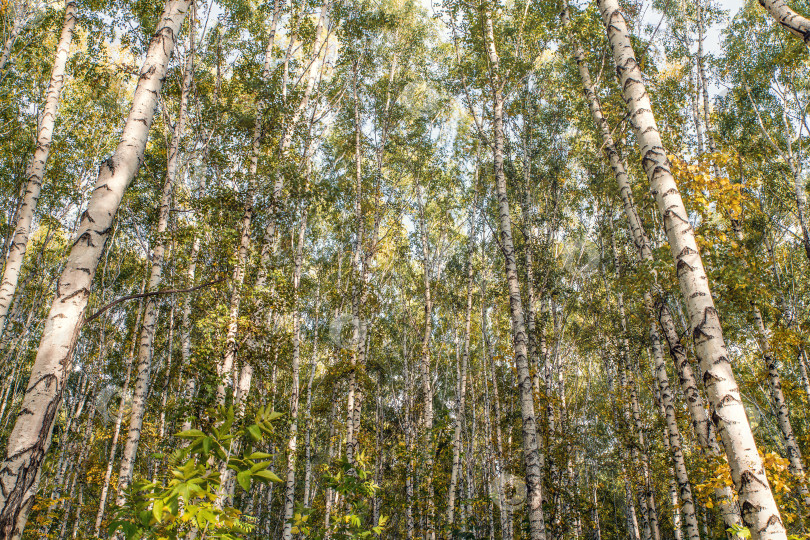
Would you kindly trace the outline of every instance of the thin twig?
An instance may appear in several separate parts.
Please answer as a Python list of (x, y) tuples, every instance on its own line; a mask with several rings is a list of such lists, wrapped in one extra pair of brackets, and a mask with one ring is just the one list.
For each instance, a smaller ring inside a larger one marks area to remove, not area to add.
[(213, 285), (223, 282), (225, 278), (224, 278), (198, 285), (194, 287), (183, 289), (165, 289), (152, 292), (135, 294), (122, 297), (115, 300), (107, 304), (90, 316), (84, 320), (84, 324), (91, 322), (109, 309), (120, 303), (130, 300), (150, 297), (165, 294), (186, 293), (191, 292)]

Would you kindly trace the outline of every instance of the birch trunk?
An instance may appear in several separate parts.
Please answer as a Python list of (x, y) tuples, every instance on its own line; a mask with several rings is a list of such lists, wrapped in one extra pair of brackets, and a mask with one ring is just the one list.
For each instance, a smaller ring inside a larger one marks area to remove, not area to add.
[(796, 13), (790, 8), (785, 0), (759, 0), (760, 5), (769, 12), (769, 13), (776, 21), (793, 34), (802, 39), (806, 44), (810, 42), (810, 20)]
[[(704, 60), (704, 51), (703, 46), (705, 38), (705, 21), (703, 5), (702, 4), (703, 0), (697, 0), (696, 4), (698, 13), (698, 48), (696, 58), (699, 82), (699, 87), (695, 90), (702, 93), (704, 122), (706, 139), (709, 152), (715, 153), (717, 150), (712, 133), (712, 127), (710, 113), (710, 102), (708, 90), (708, 80), (706, 74)], [(716, 176), (720, 176), (719, 168), (715, 164), (714, 168)]]
[(521, 406), (523, 449), (526, 473), (527, 497), (530, 538), (534, 540), (545, 540), (546, 535), (542, 504), (542, 476), (532, 383), (527, 356), (527, 337), (513, 239), (506, 182), (503, 165), (504, 131), (503, 123), (504, 113), (503, 83), (501, 79), (498, 54), (496, 49), (492, 16), (489, 8), (484, 9), (485, 42), (490, 65), (490, 83), (492, 92), (494, 131), (493, 160), (498, 206), (501, 247), (505, 262), (505, 271), (509, 294), (514, 350)]
[[(661, 340), (657, 329), (656, 320), (651, 318), (651, 347), (660, 405), (662, 415), (665, 421), (665, 445), (673, 461), (672, 469), (673, 475), (678, 487), (678, 495), (682, 504), (672, 504), (675, 514), (673, 518), (676, 531), (676, 537), (680, 540), (681, 536), (680, 524), (682, 512), (685, 522), (685, 528), (688, 540), (700, 540), (700, 533), (694, 500), (686, 466), (683, 450), (683, 444), (677, 421), (675, 400), (671, 390), (664, 360)], [(646, 302), (652, 312), (652, 301), (648, 298)], [(672, 503), (678, 502), (676, 497)]]
[(474, 210), (471, 214), (469, 234), (469, 244), (467, 256), (467, 299), (462, 353), (459, 371), (458, 394), (456, 402), (456, 416), (454, 420), (453, 449), (453, 457), (450, 482), (448, 490), (447, 519), (450, 530), (453, 530), (455, 522), (455, 505), (458, 489), (458, 481), (461, 469), (462, 426), (465, 412), (466, 400), (466, 390), (467, 374), (470, 352), (471, 320), (473, 297), (473, 288), (474, 272), (472, 262), (473, 253), (474, 223)]
[(770, 393), (777, 419), (777, 423), (780, 429), (785, 446), (789, 463), (789, 470), (797, 479), (802, 500), (805, 507), (810, 506), (810, 494), (806, 482), (802, 457), (791, 423), (787, 403), (783, 391), (777, 361), (773, 356), (761, 313), (758, 305), (752, 302), (752, 306), (756, 331), (763, 359), (768, 370), (768, 377)]
[[(131, 482), (147, 403), (154, 350), (154, 340), (159, 314), (160, 296), (150, 296), (146, 300), (137, 356), (137, 371), (127, 438), (119, 471), (117, 504), (120, 506), (125, 502), (124, 495)], [(190, 53), (186, 60), (182, 86), (178, 118), (175, 124), (168, 154), (166, 179), (162, 190), (154, 248), (151, 257), (151, 267), (147, 291), (157, 291), (161, 285), (165, 251), (168, 241), (167, 234), (174, 188), (177, 177), (180, 155), (180, 145), (184, 130), (186, 111), (193, 78), (193, 57)], [(189, 31), (189, 40), (193, 39), (193, 33)]]
[[(318, 60), (321, 56), (327, 39), (326, 30), (327, 15), (331, 4), (331, 0), (324, 0), (315, 31), (315, 40), (313, 44), (313, 56), (305, 73), (306, 85), (301, 99), (283, 130), (282, 136), (278, 148), (278, 159), (280, 164), (284, 164), (297, 127), (310, 102), (314, 90), (324, 67), (323, 63), (319, 64)], [(275, 233), (279, 218), (278, 214), (284, 183), (284, 176), (280, 167), (273, 184), (273, 193), (271, 201), (270, 215), (265, 229), (263, 243), (260, 254), (260, 264), (256, 282), (256, 287), (260, 289), (266, 285), (267, 275), (267, 268), (275, 246)], [(285, 83), (282, 88), (287, 88)]]
[(29, 413), (18, 417), (13, 428), (0, 466), (0, 536), (20, 535), (37, 490), (41, 465), (49, 446), (55, 417), (60, 404), (67, 376), (71, 372), (73, 351), (89, 296), (93, 278), (123, 194), (138, 170), (142, 159), (157, 100), (176, 38), (190, 4), (191, 0), (169, 0), (166, 4), (140, 73), (131, 108), (118, 146), (114, 154), (102, 164), (96, 184), (87, 209), (82, 215), (77, 237), (69, 253), (56, 294), (45, 323), (40, 344), (23, 400), (22, 409)]
[(127, 356), (127, 369), (123, 384), (122, 383), (121, 399), (113, 431), (113, 436), (110, 445), (110, 453), (100, 495), (100, 502), (94, 526), (94, 536), (99, 536), (101, 526), (105, 513), (110, 484), (116, 456), (118, 441), (125, 411), (124, 403), (126, 394), (129, 388), (132, 371), (135, 349), (137, 342), (136, 338), (140, 333), (140, 325), (143, 312), (143, 301), (139, 305), (132, 336), (132, 342), (131, 347)]
[[(503, 481), (506, 473), (504, 465), (505, 457), (501, 424), (504, 417), (501, 411), (500, 402), (500, 395), (497, 382), (497, 375), (494, 362), (494, 349), (492, 341), (487, 336), (484, 314), (482, 318), (483, 341), (488, 350), (485, 356), (484, 373), (485, 378), (489, 379), (492, 385), (492, 401), (494, 405), (494, 416), (491, 421), (494, 427), (494, 434), (495, 448), (491, 453), (490, 462), (496, 486), (497, 497), (500, 512), (501, 532), (502, 540), (513, 540), (513, 523), (511, 509), (506, 502), (505, 486)], [(482, 307), (486, 304), (482, 300)]]
[(699, 110), (699, 106), (698, 91), (700, 82), (696, 73), (698, 70), (697, 63), (692, 61), (694, 57), (690, 52), (689, 59), (689, 95), (692, 119), (695, 125), (696, 143), (697, 154), (700, 156), (704, 153), (703, 138), (703, 130)]
[(630, 112), (630, 121), (641, 149), (642, 162), (658, 205), (676, 266), (682, 292), (687, 304), (696, 352), (701, 364), (705, 386), (727, 455), (741, 504), (743, 521), (749, 528), (754, 540), (786, 539), (785, 529), (764, 471), (733, 374), (724, 341), (718, 313), (715, 307), (687, 213), (668, 163), (639, 67), (635, 59), (628, 30), (616, 0), (597, 0), (613, 52), (626, 103)]
[(295, 255), (293, 278), (293, 291), (295, 304), (293, 314), (292, 373), (290, 404), (290, 409), (289, 413), (291, 421), (288, 446), (286, 486), (285, 494), (283, 540), (292, 540), (292, 522), (294, 502), (297, 446), (298, 423), (300, 384), (299, 376), (300, 346), (300, 325), (299, 290), (303, 259), (303, 247), (307, 224), (307, 210), (304, 208), (299, 230)]
[(28, 8), (27, 2), (23, 2), (19, 9), (16, 12), (13, 18), (12, 27), (11, 31), (4, 44), (2, 52), (0, 56), (0, 71), (5, 70), (7, 64), (11, 57), (12, 51), (18, 37), (24, 27), (25, 26)]
[[(236, 342), (243, 287), (251, 241), (251, 232), (254, 207), (254, 200), (257, 182), (258, 163), (261, 149), (262, 133), (262, 117), (265, 104), (260, 100), (256, 105), (256, 113), (251, 143), (251, 149), (248, 173), (248, 186), (244, 208), (240, 226), (240, 243), (237, 249), (236, 258), (232, 281), (232, 290), (229, 308), (228, 328), (226, 333), (225, 352), (221, 361), (217, 366), (219, 381), (217, 389), (217, 402), (224, 405), (233, 381), (233, 372), (237, 354)], [(281, 14), (279, 0), (276, 0), (273, 17), (264, 56), (262, 75), (263, 81), (268, 81), (271, 73), (273, 50), (278, 21)]]
[(59, 102), (65, 78), (66, 67), (77, 19), (78, 3), (73, 0), (68, 0), (65, 4), (64, 18), (60, 37), (57, 48), (43, 110), (40, 118), (35, 151), (25, 173), (27, 184), (21, 205), (17, 212), (15, 231), (8, 253), (0, 287), (0, 337), (4, 334), (12, 301), (17, 288), (35, 213), (41, 190), (46, 165), (50, 151)]
[(362, 140), (360, 107), (358, 91), (358, 65), (355, 60), (352, 79), (355, 140), (355, 212), (356, 234), (352, 256), (352, 316), (353, 320), (352, 353), (352, 363), (347, 400), (347, 424), (346, 457), (352, 465), (358, 452), (358, 442), (360, 426), (360, 413), (362, 405), (362, 385), (359, 371), (364, 369), (365, 341), (363, 333), (361, 292), (362, 282), (363, 242), (365, 233), (363, 203), (362, 168)]
[[(185, 371), (186, 380), (183, 395), (184, 401), (189, 405), (194, 398), (196, 391), (196, 377), (190, 368), (191, 352), (191, 299), (188, 295), (184, 298), (180, 336), (181, 346), (181, 351), (182, 371)], [(195, 277), (200, 247), (200, 240), (199, 236), (195, 236), (189, 257), (189, 267), (187, 273), (187, 287), (193, 287), (195, 282)], [(191, 411), (187, 411), (182, 427), (181, 431), (186, 431), (191, 429)]]
[(423, 475), (427, 495), (426, 506), (426, 535), (428, 540), (435, 540), (435, 511), (433, 478), (434, 474), (433, 467), (434, 442), (433, 431), (434, 426), (433, 399), (430, 344), (433, 330), (433, 301), (431, 293), (432, 282), (431, 269), (432, 265), (427, 226), (422, 195), (422, 186), (417, 184), (416, 188), (419, 214), (419, 231), (421, 242), (423, 273), (424, 301), (424, 323), (420, 357), (420, 372), (421, 388), (423, 396), (423, 412), (422, 427), (425, 440), (422, 448), (424, 468)]
[(303, 502), (304, 506), (308, 508), (311, 504), (312, 453), (312, 444), (311, 440), (312, 430), (312, 405), (313, 385), (315, 373), (317, 368), (318, 350), (318, 339), (319, 317), (321, 297), (320, 294), (320, 287), (316, 294), (315, 316), (313, 328), (313, 348), (310, 363), (310, 371), (307, 384), (307, 391), (305, 415), (306, 434), (305, 435), (305, 452), (306, 456), (304, 486), (304, 498)]

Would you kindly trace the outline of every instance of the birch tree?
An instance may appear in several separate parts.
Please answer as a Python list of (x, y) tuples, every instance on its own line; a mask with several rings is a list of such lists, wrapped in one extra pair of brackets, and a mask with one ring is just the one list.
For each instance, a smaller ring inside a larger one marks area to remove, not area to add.
[(0, 528), (5, 536), (20, 536), (37, 492), (42, 462), (48, 449), (56, 411), (61, 402), (66, 377), (69, 372), (77, 335), (81, 327), (95, 272), (111, 229), (113, 219), (126, 189), (138, 170), (143, 154), (157, 99), (178, 34), (190, 5), (190, 1), (172, 0), (166, 3), (142, 67), (129, 114), (116, 152), (102, 164), (94, 192), (83, 215), (76, 239), (67, 258), (56, 295), (47, 318), (22, 407), (28, 413), (18, 416), (3, 456), (0, 479)]

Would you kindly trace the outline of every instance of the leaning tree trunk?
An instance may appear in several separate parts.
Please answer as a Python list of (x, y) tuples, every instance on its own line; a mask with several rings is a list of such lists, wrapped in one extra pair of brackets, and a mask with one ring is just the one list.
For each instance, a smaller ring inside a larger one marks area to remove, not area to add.
[(27, 247), (31, 228), (42, 186), (44, 173), (50, 150), (61, 92), (64, 84), (66, 67), (77, 18), (78, 4), (75, 0), (67, 0), (65, 7), (64, 20), (52, 70), (51, 77), (42, 113), (40, 118), (35, 151), (26, 171), (27, 184), (22, 203), (18, 210), (14, 235), (10, 246), (0, 287), (0, 337), (5, 329), (12, 300), (16, 290)]
[(786, 0), (759, 0), (760, 5), (767, 10), (776, 21), (792, 33), (803, 40), (806, 44), (810, 42), (810, 20), (794, 12), (787, 4)]
[[(119, 472), (117, 505), (121, 506), (125, 501), (125, 492), (131, 483), (149, 391), (155, 336), (159, 313), (159, 296), (150, 296), (146, 301), (137, 357), (137, 371), (131, 409), (127, 439), (124, 448)], [(152, 253), (150, 274), (147, 291), (153, 292), (158, 290), (162, 282), (162, 275), (166, 245), (168, 241), (167, 234), (174, 188), (177, 177), (180, 158), (180, 144), (184, 129), (186, 112), (193, 76), (193, 57), (189, 53), (185, 66), (178, 115), (174, 128), (168, 154), (166, 179), (162, 190), (154, 248)], [(190, 41), (194, 37), (190, 34)]]
[(41, 466), (51, 441), (52, 430), (68, 375), (71, 371), (73, 352), (89, 297), (94, 275), (111, 229), (113, 220), (125, 191), (140, 167), (158, 96), (164, 80), (169, 59), (175, 45), (176, 38), (192, 0), (168, 0), (140, 72), (131, 108), (116, 152), (101, 165), (98, 178), (86, 211), (82, 215), (77, 237), (70, 251), (50, 310), (44, 325), (40, 345), (20, 409), (27, 413), (17, 417), (0, 465), (0, 536), (8, 537), (21, 534), (36, 494)]
[(493, 140), (493, 158), (502, 252), (504, 256), (506, 277), (509, 294), (514, 349), (521, 407), (523, 445), (526, 474), (527, 496), (530, 538), (534, 540), (545, 540), (546, 533), (542, 505), (542, 476), (532, 383), (527, 356), (527, 337), (517, 268), (503, 160), (504, 142), (504, 129), (503, 125), (504, 111), (503, 85), (499, 67), (499, 59), (496, 48), (491, 11), (486, 7), (484, 14), (485, 43), (490, 64), (490, 83), (492, 92), (494, 129)]
[(786, 539), (786, 533), (763, 467), (731, 367), (724, 341), (718, 312), (713, 301), (693, 230), (668, 162), (639, 66), (636, 61), (627, 27), (616, 0), (597, 0), (613, 52), (633, 128), (641, 151), (643, 165), (659, 208), (676, 267), (682, 292), (687, 305), (696, 353), (700, 361), (708, 396), (729, 461), (733, 479), (739, 495), (744, 523), (748, 526), (754, 540)]

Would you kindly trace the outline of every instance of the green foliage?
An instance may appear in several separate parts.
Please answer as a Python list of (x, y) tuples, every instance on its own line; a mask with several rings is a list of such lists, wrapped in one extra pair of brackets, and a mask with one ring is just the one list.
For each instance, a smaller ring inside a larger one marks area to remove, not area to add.
[(369, 500), (375, 496), (380, 488), (371, 480), (366, 457), (361, 454), (353, 466), (345, 458), (337, 461), (334, 465), (335, 473), (325, 473), (322, 478), (325, 487), (337, 493), (344, 502), (340, 512), (333, 514), (329, 528), (325, 529), (312, 521), (313, 510), (297, 504), (292, 521), (292, 532), (314, 540), (329, 538), (337, 540), (358, 540), (375, 537), (382, 534), (388, 521), (388, 516), (381, 516), (376, 524), (366, 525), (370, 519)]
[[(252, 423), (242, 428), (236, 428), (233, 408), (220, 407), (215, 413), (212, 426), (206, 431), (196, 429), (180, 432), (176, 436), (187, 441), (187, 445), (175, 451), (171, 456), (169, 473), (164, 480), (135, 482), (127, 494), (125, 505), (116, 510), (114, 519), (109, 528), (110, 534), (120, 530), (128, 540), (187, 538), (201, 531), (209, 538), (234, 539), (253, 530), (255, 521), (227, 503), (223, 473), (230, 470), (240, 487), (246, 492), (250, 490), (253, 482), (281, 482), (280, 478), (270, 470), (270, 454), (255, 450), (273, 431), (272, 422), (282, 415), (267, 408), (259, 408)], [(241, 445), (242, 452), (234, 454)]]

